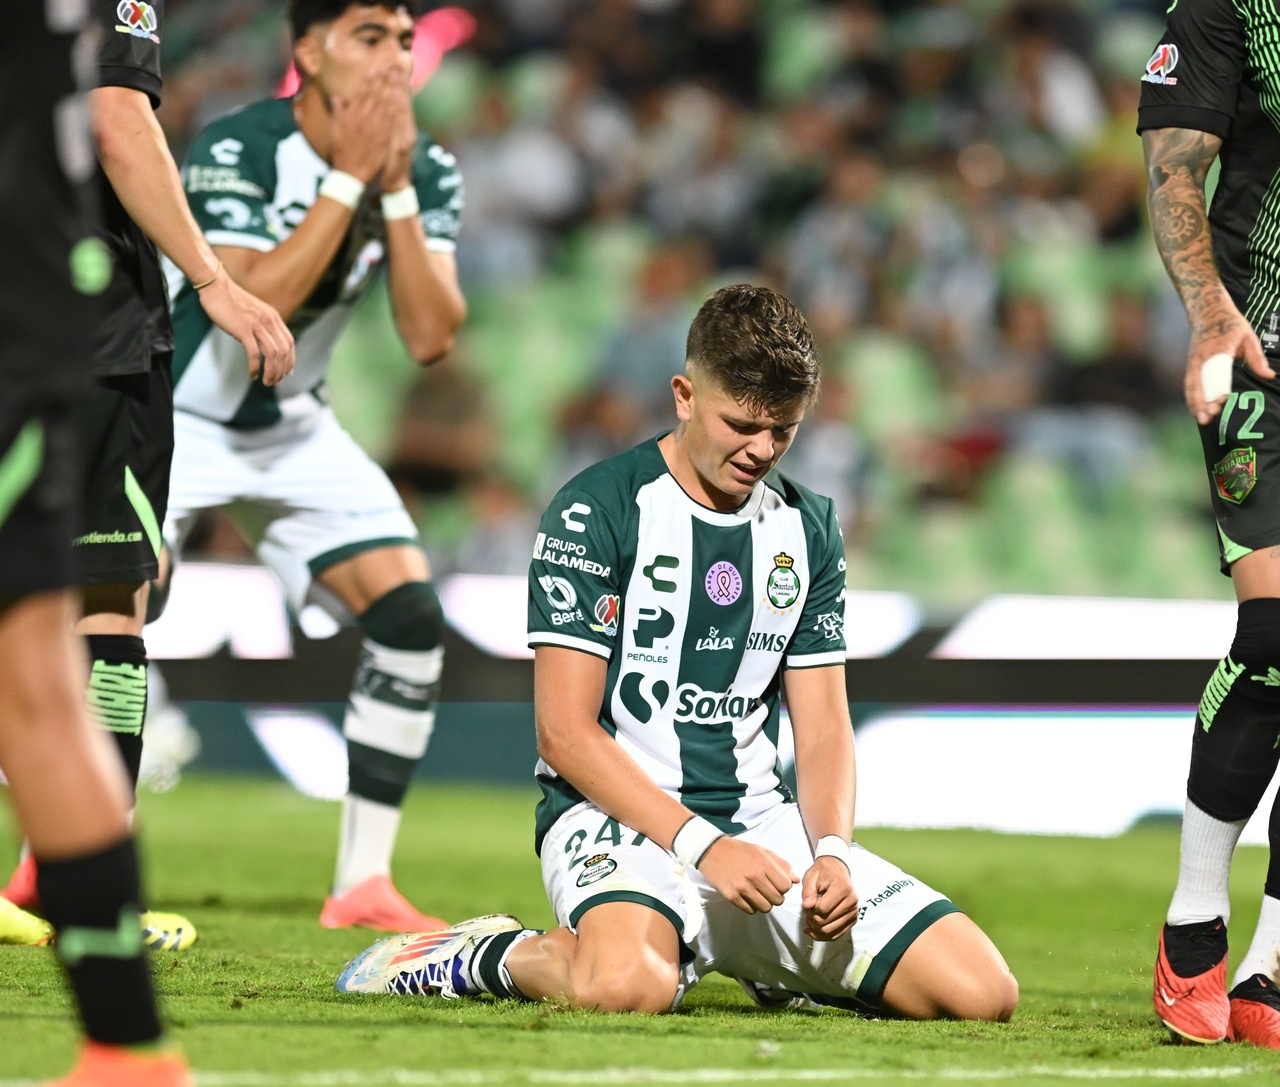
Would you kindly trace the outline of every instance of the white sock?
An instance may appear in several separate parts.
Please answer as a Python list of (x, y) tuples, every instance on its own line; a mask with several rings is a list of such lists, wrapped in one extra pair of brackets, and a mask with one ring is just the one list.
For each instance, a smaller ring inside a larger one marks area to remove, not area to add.
[(1224, 922), (1229, 921), (1230, 907), (1228, 891), (1230, 866), (1234, 850), (1247, 821), (1226, 822), (1213, 818), (1188, 799), (1185, 807), (1181, 837), (1179, 877), (1167, 915), (1167, 924), (1174, 925), (1210, 921), (1220, 916)]
[(1232, 982), (1232, 988), (1256, 974), (1262, 974), (1275, 981), (1280, 970), (1280, 899), (1264, 895), (1260, 914), (1251, 944), (1244, 958), (1237, 969)]
[(344, 799), (339, 849), (334, 885), (334, 895), (340, 895), (372, 876), (389, 875), (391, 859), (401, 819), (400, 809), (348, 794)]

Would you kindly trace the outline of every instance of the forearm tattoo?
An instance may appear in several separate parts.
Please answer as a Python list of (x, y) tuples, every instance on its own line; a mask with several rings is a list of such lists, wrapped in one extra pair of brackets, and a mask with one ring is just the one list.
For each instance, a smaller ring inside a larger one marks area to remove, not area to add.
[(1215, 323), (1219, 316), (1213, 312), (1221, 300), (1221, 282), (1214, 259), (1204, 193), (1205, 178), (1221, 146), (1220, 138), (1204, 132), (1179, 129), (1146, 130), (1142, 135), (1148, 173), (1148, 207), (1158, 250), (1193, 324)]

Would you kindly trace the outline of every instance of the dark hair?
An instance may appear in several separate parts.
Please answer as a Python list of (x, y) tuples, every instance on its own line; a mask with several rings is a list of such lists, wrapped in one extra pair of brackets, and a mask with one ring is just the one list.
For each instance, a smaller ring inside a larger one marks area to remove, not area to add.
[(294, 42), (306, 35), (313, 25), (334, 21), (340, 17), (350, 8), (357, 5), (368, 7), (380, 7), (394, 12), (403, 8), (412, 17), (417, 18), (421, 5), (419, 0), (289, 0), (287, 16)]
[(819, 390), (819, 357), (806, 319), (789, 300), (768, 288), (739, 283), (719, 290), (701, 306), (691, 325), (687, 339), (686, 356), (688, 365), (712, 379), (720, 388), (755, 412), (812, 404)]

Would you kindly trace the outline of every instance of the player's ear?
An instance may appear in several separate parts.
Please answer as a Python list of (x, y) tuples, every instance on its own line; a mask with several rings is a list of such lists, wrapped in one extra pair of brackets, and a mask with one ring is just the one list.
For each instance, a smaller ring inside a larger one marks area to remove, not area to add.
[(303, 79), (314, 79), (318, 76), (321, 65), (321, 46), (314, 28), (297, 40), (294, 46), (294, 60), (299, 73)]
[(693, 384), (686, 375), (678, 374), (671, 379), (671, 386), (674, 394), (677, 417), (682, 422), (687, 422), (691, 419), (693, 406), (694, 390)]

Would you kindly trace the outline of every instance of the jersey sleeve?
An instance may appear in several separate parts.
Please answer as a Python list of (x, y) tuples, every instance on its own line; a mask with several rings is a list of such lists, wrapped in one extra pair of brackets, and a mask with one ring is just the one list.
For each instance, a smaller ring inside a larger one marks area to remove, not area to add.
[(222, 122), (213, 124), (198, 136), (187, 157), (183, 171), (183, 182), (189, 205), (200, 228), (211, 245), (240, 247), (265, 252), (275, 249), (279, 239), (268, 212), (268, 193), (275, 185), (245, 139), (238, 138)]
[(844, 629), (847, 567), (841, 530), (835, 515), (834, 504), (827, 498), (824, 524), (809, 538), (809, 568), (812, 581), (796, 631), (787, 650), (784, 663), (787, 668), (812, 668), (844, 663), (846, 658)]
[(1202, 131), (1225, 139), (1235, 114), (1240, 84), (1246, 75), (1247, 55), (1244, 26), (1231, 0), (1180, 0), (1169, 9), (1166, 30), (1147, 63), (1142, 79), (1138, 129), (1178, 128)]
[(93, 0), (93, 16), (100, 30), (97, 85), (101, 87), (123, 87), (146, 93), (154, 110), (160, 106), (162, 89), (160, 56), (165, 0)]
[(613, 653), (621, 616), (620, 550), (615, 528), (600, 499), (581, 488), (570, 486), (560, 492), (545, 511), (536, 536), (529, 576), (528, 615), (528, 644), (562, 646), (609, 659)]
[(414, 166), (414, 185), (420, 208), (419, 217), (430, 249), (451, 253), (456, 250), (456, 240), (461, 224), (461, 215), (465, 200), (463, 181), (455, 156), (438, 144), (427, 142), (419, 149)]

